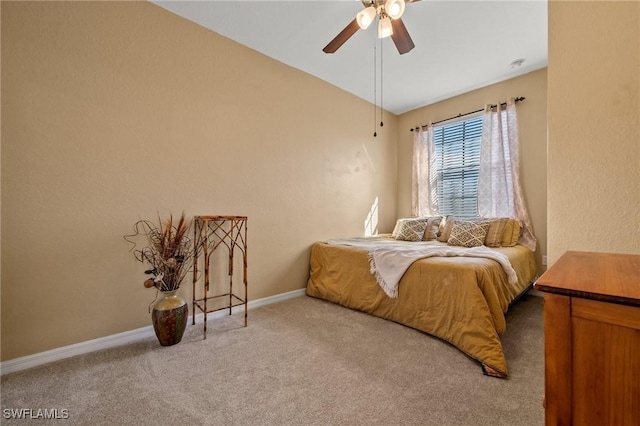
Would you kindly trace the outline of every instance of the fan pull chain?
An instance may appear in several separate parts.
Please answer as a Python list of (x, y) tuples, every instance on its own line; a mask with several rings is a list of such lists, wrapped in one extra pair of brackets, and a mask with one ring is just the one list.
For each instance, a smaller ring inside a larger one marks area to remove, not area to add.
[(380, 67), (380, 90), (381, 94), (380, 99), (381, 100), (380, 105), (380, 127), (383, 127), (383, 90), (383, 52), (382, 39), (380, 39), (380, 60), (381, 58)]
[(376, 65), (377, 61), (376, 48), (376, 43), (374, 38), (373, 49), (373, 72), (374, 94), (374, 130), (373, 137), (377, 137), (376, 126), (376, 121), (377, 117), (376, 113), (377, 93), (377, 84)]

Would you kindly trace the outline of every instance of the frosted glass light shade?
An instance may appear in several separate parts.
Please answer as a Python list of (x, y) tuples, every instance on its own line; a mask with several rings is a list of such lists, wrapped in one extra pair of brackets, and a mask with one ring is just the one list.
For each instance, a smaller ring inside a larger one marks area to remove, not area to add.
[(405, 0), (387, 0), (385, 4), (385, 11), (388, 16), (392, 19), (399, 19), (403, 15), (405, 8)]
[(393, 34), (393, 30), (391, 25), (391, 21), (389, 17), (384, 17), (379, 20), (378, 33), (378, 38), (383, 38), (391, 36)]
[(372, 23), (376, 16), (376, 10), (373, 6), (369, 6), (359, 12), (356, 16), (356, 20), (358, 24), (361, 29), (366, 29)]

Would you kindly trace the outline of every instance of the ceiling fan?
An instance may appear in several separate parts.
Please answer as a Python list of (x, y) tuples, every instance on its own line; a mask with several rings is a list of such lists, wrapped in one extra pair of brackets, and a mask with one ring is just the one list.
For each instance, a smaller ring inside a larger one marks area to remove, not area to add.
[(404, 12), (406, 3), (416, 2), (420, 0), (361, 0), (365, 8), (359, 12), (354, 20), (350, 23), (332, 40), (322, 49), (326, 53), (333, 53), (339, 49), (348, 39), (360, 29), (367, 29), (377, 16), (379, 18), (378, 29), (378, 38), (391, 37), (400, 54), (408, 53), (415, 46), (401, 18)]

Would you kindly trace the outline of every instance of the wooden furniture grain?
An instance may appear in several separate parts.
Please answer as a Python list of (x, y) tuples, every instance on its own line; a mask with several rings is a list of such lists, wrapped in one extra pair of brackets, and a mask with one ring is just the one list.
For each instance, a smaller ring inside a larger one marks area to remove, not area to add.
[[(231, 316), (233, 307), (244, 305), (244, 326), (247, 326), (248, 283), (247, 278), (247, 216), (194, 216), (194, 227), (193, 295), (192, 302), (193, 308), (192, 325), (195, 325), (195, 313), (198, 308), (204, 315), (204, 336), (206, 340), (207, 324), (207, 313), (228, 309)], [(228, 292), (210, 295), (209, 292), (212, 279), (211, 263), (213, 254), (223, 247), (227, 248), (227, 253)], [(244, 294), (240, 295), (236, 293), (233, 286), (234, 280), (234, 255), (237, 250), (242, 254), (242, 277), (244, 288)], [(196, 297), (196, 285), (200, 278), (199, 271), (199, 261), (202, 261), (203, 273), (203, 295), (200, 299)]]
[(545, 368), (545, 425), (640, 425), (640, 255), (616, 254), (568, 251), (553, 266), (540, 277), (534, 285), (535, 289), (544, 292)]

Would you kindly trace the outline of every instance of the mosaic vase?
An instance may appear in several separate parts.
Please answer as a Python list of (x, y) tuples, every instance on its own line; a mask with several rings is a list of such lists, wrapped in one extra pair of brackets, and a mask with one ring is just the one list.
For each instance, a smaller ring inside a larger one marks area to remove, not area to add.
[(152, 318), (154, 330), (159, 341), (162, 346), (169, 346), (174, 345), (180, 342), (186, 328), (188, 317), (188, 305), (184, 299), (176, 295), (176, 291), (170, 291), (166, 292), (162, 292), (162, 298), (155, 303), (152, 310)]

